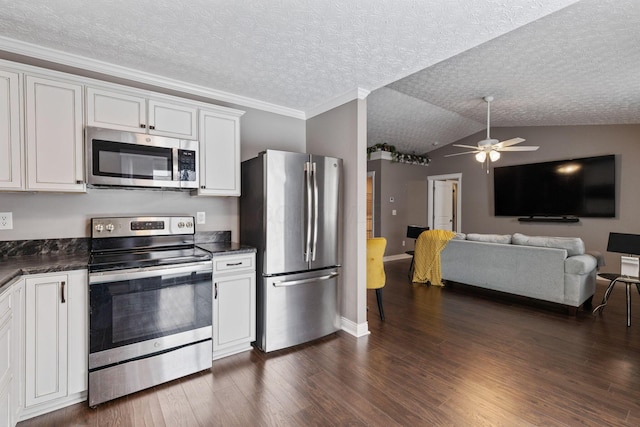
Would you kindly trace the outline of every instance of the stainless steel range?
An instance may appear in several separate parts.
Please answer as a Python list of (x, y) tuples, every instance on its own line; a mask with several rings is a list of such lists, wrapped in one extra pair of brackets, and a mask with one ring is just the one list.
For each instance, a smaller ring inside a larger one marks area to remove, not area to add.
[(89, 265), (89, 380), (88, 401), (91, 406), (212, 367), (212, 269), (211, 254), (195, 246), (195, 233), (194, 218), (188, 216), (150, 217), (95, 218), (91, 220), (91, 253)]

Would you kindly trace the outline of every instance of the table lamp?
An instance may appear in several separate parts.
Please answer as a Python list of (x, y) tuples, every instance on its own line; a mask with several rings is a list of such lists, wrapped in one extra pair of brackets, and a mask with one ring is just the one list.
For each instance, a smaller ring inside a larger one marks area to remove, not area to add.
[(640, 255), (640, 235), (621, 233), (610, 233), (608, 242), (607, 251), (626, 254), (628, 255), (621, 256), (621, 275), (636, 278), (640, 276), (640, 259), (636, 256), (630, 256), (633, 255)]

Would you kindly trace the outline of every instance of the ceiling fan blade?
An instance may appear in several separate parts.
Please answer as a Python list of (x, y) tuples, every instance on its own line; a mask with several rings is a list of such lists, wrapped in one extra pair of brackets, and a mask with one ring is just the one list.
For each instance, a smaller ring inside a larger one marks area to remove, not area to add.
[(517, 137), (508, 140), (502, 141), (497, 144), (496, 144), (499, 148), (508, 147), (525, 141), (525, 139)]
[(521, 146), (519, 147), (507, 147), (499, 148), (498, 151), (535, 151), (539, 149), (539, 146)]
[(467, 148), (471, 149), (478, 150), (478, 148), (477, 146), (473, 146), (458, 144), (452, 144), (452, 146), (463, 148)]
[(444, 155), (444, 157), (449, 157), (461, 155), (466, 154), (474, 154), (480, 152), (477, 150), (473, 151), (469, 151)]

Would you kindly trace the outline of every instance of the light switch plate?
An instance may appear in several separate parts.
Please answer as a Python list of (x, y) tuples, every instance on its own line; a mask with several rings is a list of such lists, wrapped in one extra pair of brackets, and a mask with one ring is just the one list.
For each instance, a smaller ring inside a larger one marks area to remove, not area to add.
[(0, 212), (0, 230), (8, 230), (13, 229), (13, 227), (12, 212)]

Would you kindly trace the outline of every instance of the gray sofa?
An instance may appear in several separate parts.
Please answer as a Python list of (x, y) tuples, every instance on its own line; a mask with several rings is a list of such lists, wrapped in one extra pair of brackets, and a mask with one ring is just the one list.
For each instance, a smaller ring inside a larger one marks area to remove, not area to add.
[(564, 305), (574, 314), (583, 303), (588, 309), (595, 291), (597, 263), (596, 257), (584, 253), (584, 245), (581, 239), (575, 238), (528, 236), (517, 233), (513, 235), (496, 235), (478, 234), (458, 235), (448, 243), (441, 253), (442, 278), (446, 281), (452, 281)]

